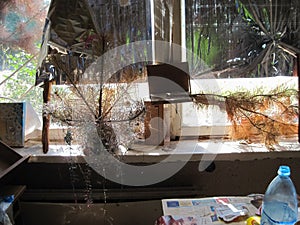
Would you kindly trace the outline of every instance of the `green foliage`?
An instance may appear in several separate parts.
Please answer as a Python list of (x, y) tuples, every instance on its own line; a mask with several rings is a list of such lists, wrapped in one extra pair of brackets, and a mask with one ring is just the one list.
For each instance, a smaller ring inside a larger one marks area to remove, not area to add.
[(238, 13), (239, 13), (243, 15), (245, 20), (248, 21), (246, 20), (250, 21), (253, 21), (254, 19), (252, 15), (242, 2), (238, 1), (237, 0), (238, 4)]
[[(33, 106), (37, 112), (37, 113), (41, 113), (42, 103), (42, 89), (38, 87), (34, 87), (35, 81), (36, 63), (35, 59), (29, 63), (21, 69), (13, 76), (0, 86), (1, 90), (2, 90), (0, 95), (5, 98), (0, 98), (1, 103), (8, 100), (6, 99), (12, 99), (16, 101), (29, 101)], [(33, 57), (32, 55), (21, 50), (15, 53), (7, 55), (5, 65), (6, 63), (6, 72), (3, 76), (2, 80), (6, 78), (23, 66), (23, 64)]]
[[(219, 61), (218, 58), (221, 54), (221, 49), (220, 49), (218, 44), (217, 44), (219, 40), (214, 36), (213, 35), (209, 36), (202, 35), (199, 31), (194, 33), (193, 44), (191, 38), (188, 38), (187, 43), (187, 48), (190, 49), (194, 49), (193, 52), (196, 58), (198, 57), (205, 62), (208, 66), (213, 67), (214, 67), (217, 62)], [(194, 48), (191, 47), (194, 46)]]

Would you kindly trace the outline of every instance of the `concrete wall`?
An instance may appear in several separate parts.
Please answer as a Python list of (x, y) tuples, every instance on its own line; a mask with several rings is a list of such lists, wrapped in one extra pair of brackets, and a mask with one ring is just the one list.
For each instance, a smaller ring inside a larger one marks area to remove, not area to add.
[[(156, 184), (138, 187), (132, 187), (118, 184), (105, 179), (94, 171), (85, 163), (83, 158), (78, 157), (72, 158), (72, 164), (69, 157), (31, 156), (28, 162), (11, 177), (9, 184), (19, 184), (26, 185), (26, 190), (21, 199), (21, 209), (25, 223), (30, 225), (41, 224), (69, 224), (73, 225), (82, 224), (84, 220), (89, 224), (120, 224), (124, 225), (131, 224), (146, 224), (153, 225), (155, 219), (162, 214), (160, 200), (166, 198), (186, 198), (216, 196), (241, 196), (253, 193), (264, 193), (269, 182), (275, 177), (279, 165), (285, 164), (290, 166), (292, 171), (291, 177), (299, 193), (300, 191), (300, 166), (299, 162), (300, 152), (280, 152), (242, 153), (220, 154), (215, 156), (214, 160), (208, 155), (193, 155), (178, 172), (168, 179)], [(124, 162), (141, 166), (148, 165), (159, 162), (167, 156), (132, 156), (123, 158)], [(163, 163), (166, 169), (173, 165), (178, 164), (183, 156), (178, 154), (178, 158)], [(199, 162), (207, 162), (208, 167), (203, 171), (199, 171)], [(71, 165), (75, 169), (70, 173)], [(90, 171), (89, 176), (83, 171)], [(86, 203), (91, 199), (93, 204)]]

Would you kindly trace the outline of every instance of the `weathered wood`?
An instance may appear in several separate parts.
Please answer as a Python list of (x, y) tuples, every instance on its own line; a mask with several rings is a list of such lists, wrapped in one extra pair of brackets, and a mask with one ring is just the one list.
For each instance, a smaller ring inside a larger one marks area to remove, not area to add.
[(299, 123), (300, 117), (299, 119), (300, 105), (300, 94), (299, 90), (300, 86), (299, 74), (300, 68), (300, 53), (297, 53), (296, 56), (297, 56), (295, 60), (294, 67), (294, 76), (297, 76), (298, 78), (298, 142), (300, 142), (300, 128)]
[[(50, 143), (49, 137), (50, 119), (50, 115), (44, 112), (43, 113), (43, 120), (42, 135), (42, 139), (43, 153), (45, 153), (46, 154), (49, 150), (49, 141)], [(44, 105), (50, 102), (50, 98), (51, 88), (52, 84), (51, 81), (45, 81), (43, 89), (43, 103)]]

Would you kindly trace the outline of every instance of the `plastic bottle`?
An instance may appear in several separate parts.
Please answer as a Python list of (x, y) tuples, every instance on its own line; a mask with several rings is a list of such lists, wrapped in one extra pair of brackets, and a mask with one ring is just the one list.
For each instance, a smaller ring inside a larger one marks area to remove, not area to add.
[(269, 185), (264, 196), (263, 204), (262, 206), (261, 225), (275, 225), (281, 224), (288, 225), (292, 225), (296, 223), (298, 216), (297, 200), (297, 196), (294, 184), (290, 178), (290, 166), (280, 166), (278, 170), (278, 174), (272, 181)]

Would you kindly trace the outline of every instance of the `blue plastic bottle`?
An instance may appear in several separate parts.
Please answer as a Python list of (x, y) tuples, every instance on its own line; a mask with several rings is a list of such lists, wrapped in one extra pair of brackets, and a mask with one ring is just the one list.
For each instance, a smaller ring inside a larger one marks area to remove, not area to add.
[(290, 166), (280, 166), (278, 172), (278, 176), (275, 177), (269, 185), (266, 191), (263, 202), (262, 208), (261, 225), (277, 225), (281, 224), (288, 225), (293, 225), (297, 221), (298, 215), (297, 200), (297, 196), (294, 184), (290, 178)]

